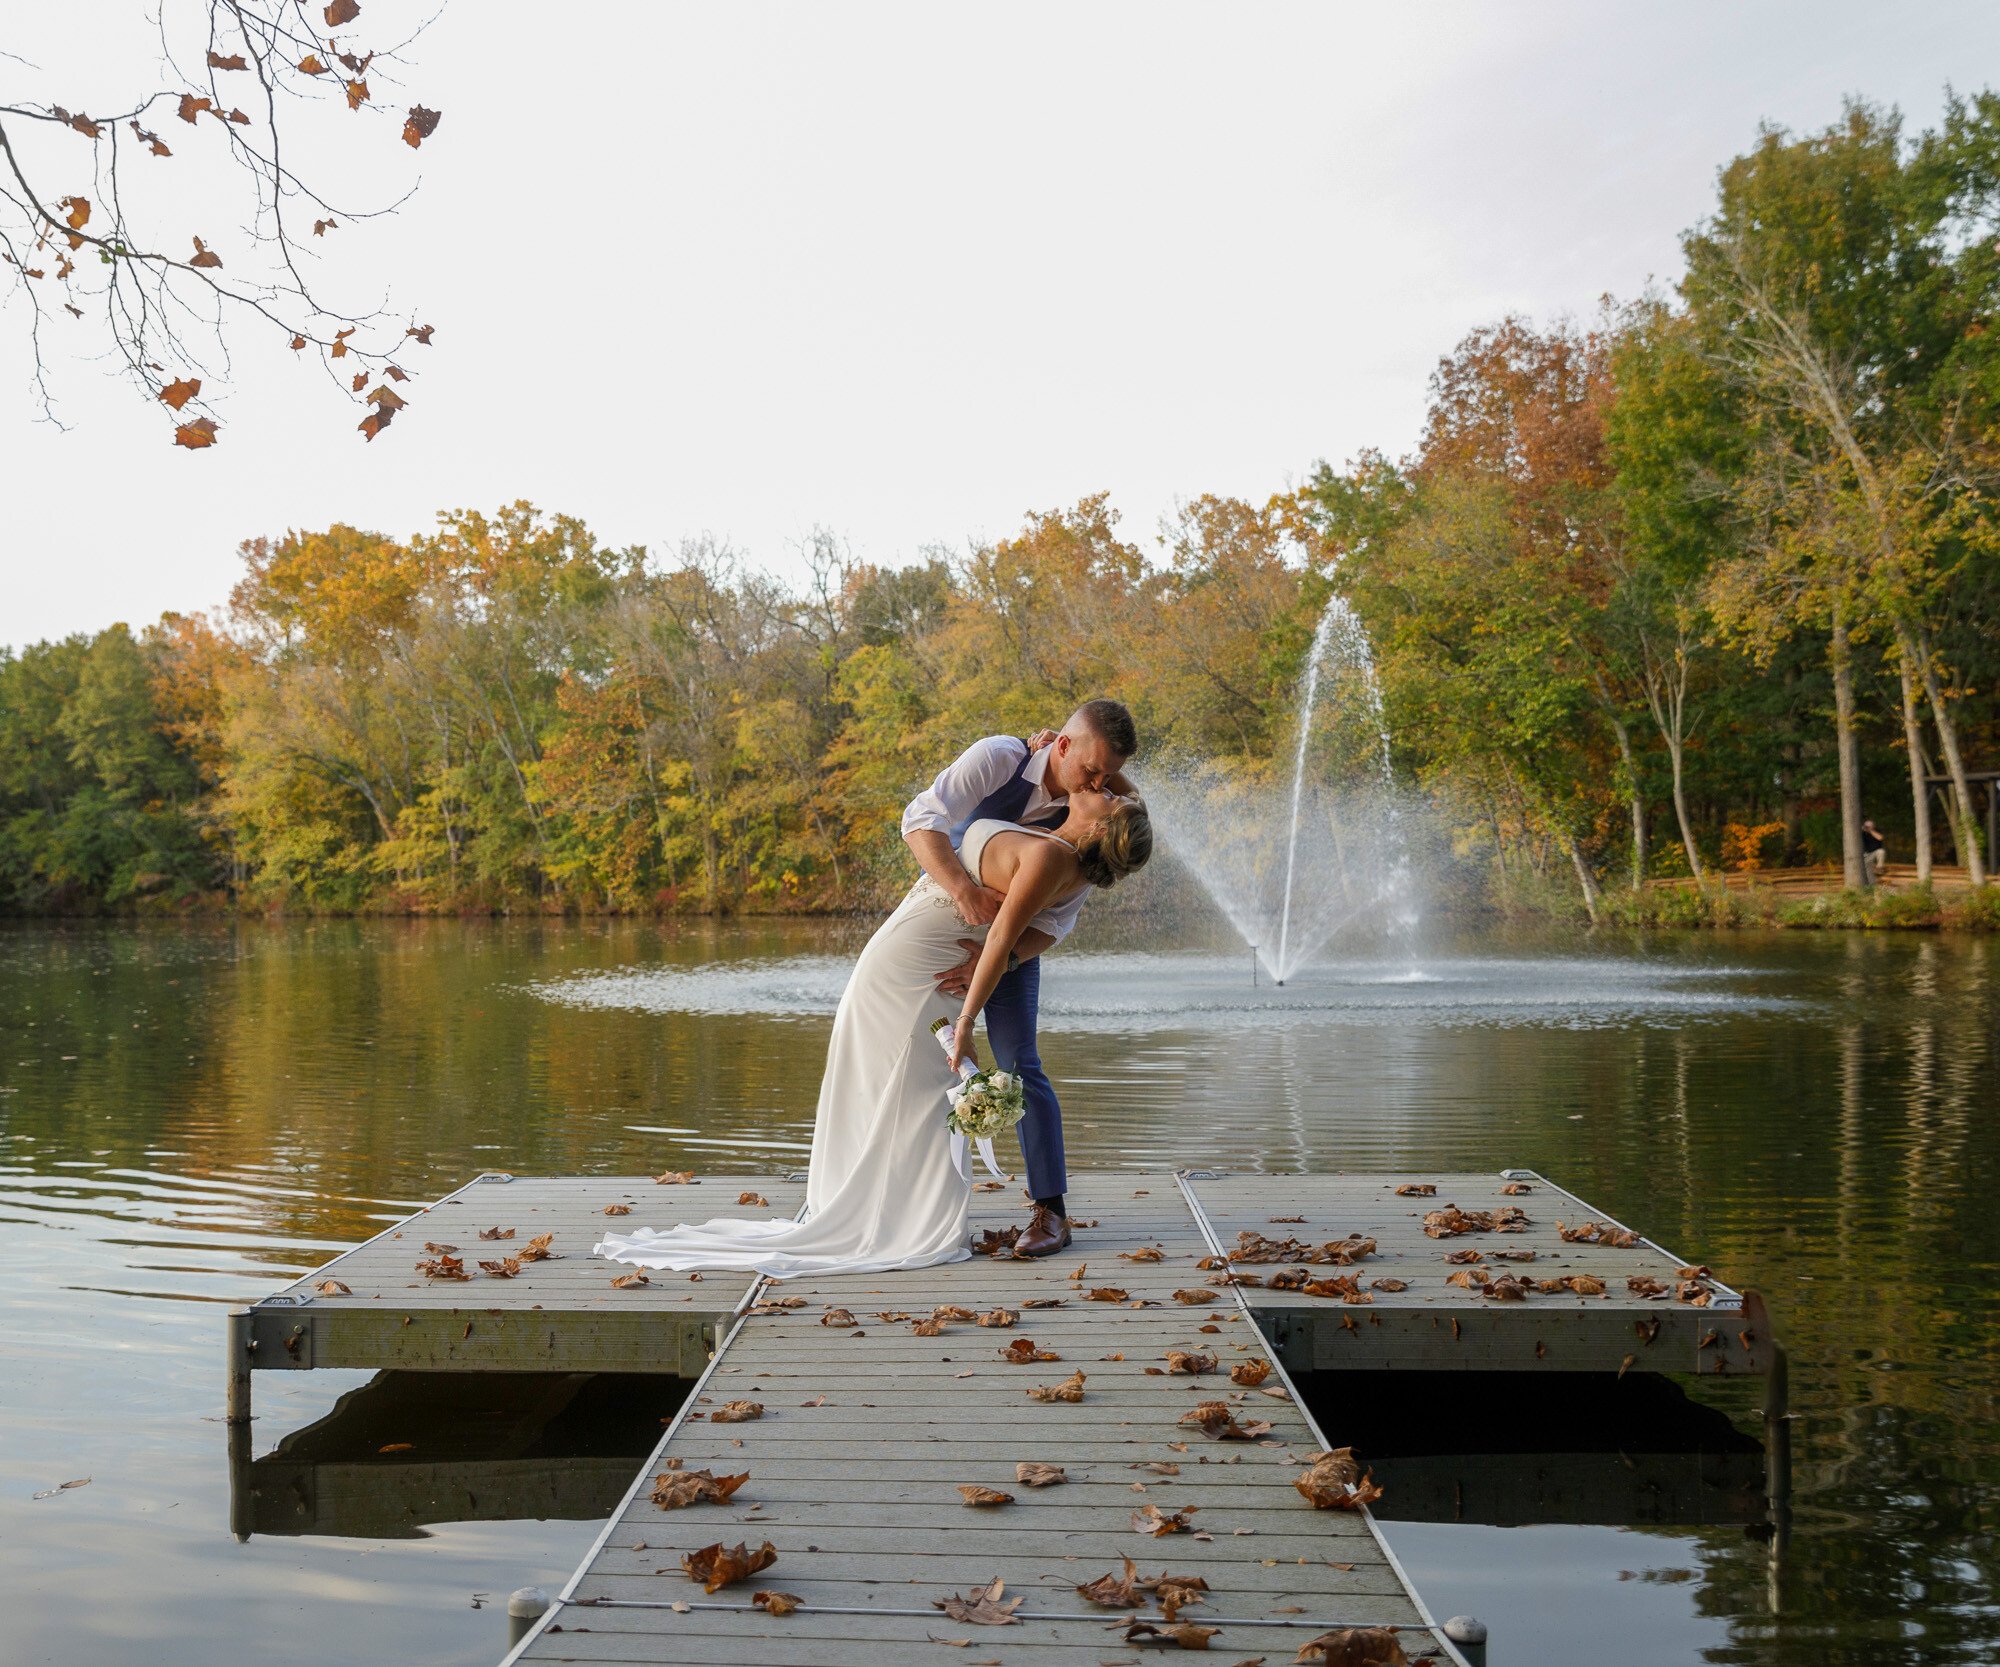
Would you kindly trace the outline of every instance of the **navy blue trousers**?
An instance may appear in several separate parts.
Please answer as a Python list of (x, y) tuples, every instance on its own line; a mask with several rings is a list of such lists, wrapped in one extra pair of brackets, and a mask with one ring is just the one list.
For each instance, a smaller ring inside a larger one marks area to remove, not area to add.
[(1002, 977), (983, 1010), (987, 1034), (997, 1065), (1022, 1077), (1026, 1109), (1018, 1127), (1030, 1195), (1039, 1198), (1057, 1196), (1067, 1191), (1061, 1113), (1058, 1100), (1038, 1054), (1037, 1037), (1040, 961), (1037, 956)]

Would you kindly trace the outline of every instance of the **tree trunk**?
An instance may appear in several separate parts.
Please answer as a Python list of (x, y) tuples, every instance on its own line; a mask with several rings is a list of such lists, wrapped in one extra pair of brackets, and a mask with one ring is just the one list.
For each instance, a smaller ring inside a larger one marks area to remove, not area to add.
[(1944, 701), (1930, 652), (1928, 633), (1922, 633), (1917, 643), (1917, 664), (1931, 708), (1958, 808), (1958, 820), (1964, 832), (1959, 841), (1971, 884), (1976, 888), (1985, 885), (1986, 871), (1978, 820), (1964, 766), (1955, 724)]
[(1668, 737), (1672, 775), (1672, 798), (1691, 873), (1698, 883), (1705, 877), (1695, 838), (1692, 832), (1683, 786), (1683, 766), (1684, 748), (1678, 733), (1671, 733)]
[(1576, 841), (1565, 827), (1559, 836), (1570, 857), (1578, 878), (1587, 914), (1593, 927), (1598, 923), (1598, 890), (1595, 879)]
[(1843, 885), (1852, 891), (1864, 886), (1860, 823), (1858, 742), (1855, 732), (1856, 707), (1845, 597), (1835, 597), (1829, 641), (1829, 660), (1835, 696), (1836, 741), (1842, 834)]
[(1627, 775), (1632, 827), (1632, 889), (1636, 892), (1644, 887), (1648, 866), (1646, 811), (1639, 785), (1639, 778), (1627, 726), (1614, 715), (1609, 719), (1614, 729)]
[(1932, 858), (1929, 798), (1921, 726), (1915, 698), (1915, 677), (1907, 647), (1900, 651), (1898, 660), (1902, 714), (1913, 800), (1915, 857), (1918, 885), (1929, 885), (1932, 875)]

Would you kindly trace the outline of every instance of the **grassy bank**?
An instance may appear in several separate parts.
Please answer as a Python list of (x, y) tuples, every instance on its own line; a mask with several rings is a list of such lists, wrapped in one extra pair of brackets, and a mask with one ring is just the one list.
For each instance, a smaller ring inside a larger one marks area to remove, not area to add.
[(2000, 931), (2000, 887), (1988, 886), (1978, 891), (1955, 891), (1939, 897), (1929, 886), (1846, 890), (1807, 897), (1784, 897), (1772, 888), (1753, 885), (1743, 889), (1654, 888), (1608, 892), (1599, 903), (1603, 920), (1625, 926), (1685, 929), (1738, 928), (1929, 930)]

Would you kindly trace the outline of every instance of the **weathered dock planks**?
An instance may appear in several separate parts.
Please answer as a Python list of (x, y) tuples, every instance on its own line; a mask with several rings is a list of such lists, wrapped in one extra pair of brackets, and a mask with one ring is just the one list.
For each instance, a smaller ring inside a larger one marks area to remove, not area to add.
[[(1179, 1618), (1221, 1629), (1210, 1645), (1238, 1658), (1297, 1647), (1337, 1624), (1408, 1627), (1407, 1650), (1453, 1659), (1365, 1512), (1313, 1509), (1292, 1484), (1322, 1440), (1277, 1370), (1255, 1389), (1230, 1382), (1229, 1367), (1271, 1357), (1231, 1287), (1203, 1281), (1212, 1249), (1173, 1175), (1093, 1175), (1077, 1179), (1070, 1203), (1085, 1227), (1074, 1251), (1036, 1263), (997, 1258), (877, 1276), (788, 1281), (763, 1292), (803, 1306), (748, 1312), (553, 1612), (516, 1655), (523, 1662), (933, 1662), (1084, 1663), (1136, 1658), (1122, 1639), (1124, 1623), (1158, 1609), (1111, 1610), (1089, 1604), (1074, 1588), (1136, 1560), (1142, 1573), (1199, 1575), (1209, 1591)], [(712, 1542), (774, 1545), (777, 1562), (751, 1580), (707, 1596), (680, 1568), (680, 1556)], [(750, 1476), (728, 1503), (663, 1511), (650, 1501), (650, 1480), (670, 1467)], [(979, 1627), (952, 1620), (934, 1604), (997, 1579), (1022, 1600), (1019, 1625)], [(1209, 1439), (1182, 1419), (1202, 1401), (1223, 1400), (1238, 1423), (1268, 1422), (1260, 1440)], [(911, 1325), (941, 1305), (1016, 1316), (1009, 1326), (950, 1321), (941, 1336), (916, 1336)], [(1140, 1534), (1132, 1516), (1148, 1507), (1185, 1516), (1193, 1532)], [(1027, 1390), (1084, 1373), (1082, 1401), (1037, 1403)], [(711, 1424), (706, 1415), (725, 1401), (748, 1399), (767, 1409), (752, 1423)], [(974, 1229), (1019, 1224), (1016, 1202), (981, 1198)], [(1065, 1482), (1035, 1489), (1014, 1478), (1020, 1463), (1061, 1464)], [(759, 1588), (793, 1593), (802, 1607), (780, 1619), (751, 1606)], [(1061, 1359), (1015, 1365), (1001, 1351), (1024, 1336)], [(1012, 1493), (1012, 1504), (972, 1508), (958, 1495), (963, 1484)], [(1170, 1370), (1171, 1352), (1210, 1356), (1214, 1368), (1190, 1376)], [(822, 1323), (837, 1307), (855, 1323)]]
[[(708, 1176), (689, 1184), (662, 1185), (647, 1177), (566, 1177), (523, 1179), (488, 1173), (280, 1290), (230, 1315), (228, 1419), (248, 1420), (252, 1370), (356, 1367), (365, 1369), (700, 1373), (719, 1335), (754, 1282), (750, 1275), (655, 1276), (643, 1286), (615, 1289), (589, 1248), (603, 1232), (629, 1223), (659, 1226), (723, 1215), (792, 1215), (804, 1202), (804, 1182), (761, 1176)], [(487, 1275), (478, 1263), (516, 1257), (537, 1235), (551, 1234), (550, 1258), (523, 1262), (512, 1278)], [(419, 1270), (443, 1253), (458, 1257), (468, 1278), (439, 1278)], [(512, 1230), (509, 1239), (482, 1239), (489, 1229)], [(604, 1213), (617, 1205), (630, 1208), (630, 1217)], [(738, 1202), (747, 1193), (765, 1203)]]
[[(1313, 1453), (1367, 1432), (1317, 1429), (1287, 1375), (1303, 1369), (1769, 1372), (1781, 1437), (1783, 1361), (1756, 1293), (1737, 1292), (1531, 1171), (1496, 1174), (1248, 1175), (1097, 1173), (1073, 1177), (1074, 1249), (1038, 1263), (984, 1256), (938, 1269), (770, 1283), (742, 1275), (659, 1273), (624, 1289), (588, 1248), (607, 1227), (797, 1212), (804, 1185), (771, 1177), (479, 1179), (231, 1320), (231, 1412), (242, 1432), (251, 1369), (323, 1366), (541, 1372), (651, 1371), (699, 1380), (579, 1569), (509, 1662), (796, 1663), (1085, 1664), (1141, 1660), (1123, 1630), (1134, 1617), (1162, 1623), (1157, 1605), (1116, 1611), (1092, 1605), (1076, 1589), (1135, 1560), (1142, 1575), (1199, 1576), (1207, 1590), (1178, 1619), (1218, 1629), (1210, 1648), (1280, 1660), (1335, 1626), (1397, 1626), (1409, 1656), (1459, 1662), (1364, 1510), (1316, 1510), (1292, 1485)], [(738, 1541), (775, 1548), (772, 1566), (709, 1596), (680, 1567), (684, 1554)], [(653, 1479), (674, 1469), (749, 1476), (729, 1500), (664, 1511), (651, 1500)], [(1012, 1626), (973, 1626), (938, 1606), (998, 1580), (1021, 1602)], [(1427, 1213), (1445, 1208), (1525, 1217), (1444, 1238), (1425, 1233)], [(974, 1235), (1020, 1224), (1019, 1197), (996, 1189), (974, 1197)], [(499, 1279), (475, 1271), (544, 1232), (553, 1255)], [(1212, 1440), (1184, 1416), (1219, 1401), (1249, 1438)], [(1358, 1235), (1374, 1246), (1351, 1264), (1289, 1257)], [(1026, 1392), (1081, 1371), (1082, 1399), (1042, 1402)], [(1065, 1480), (1039, 1489), (1015, 1479), (1017, 1464), (1060, 1465)], [(1275, 1261), (1243, 1257), (1243, 1235), (1296, 1242)], [(464, 1261), (470, 1280), (438, 1280), (418, 1268), (446, 1253)], [(752, 1602), (760, 1590), (793, 1594), (798, 1608), (776, 1616)], [(763, 1406), (750, 1422), (712, 1422), (726, 1400)], [(1156, 1537), (1133, 1525), (1152, 1506), (1182, 1529)], [(1052, 1359), (1015, 1364), (1002, 1351), (1024, 1337)], [(1012, 1494), (1007, 1504), (968, 1506), (965, 1485)], [(1517, 1301), (1485, 1294), (1501, 1275), (1527, 1283)], [(1231, 1366), (1269, 1363), (1262, 1382), (1232, 1382)], [(1585, 1221), (1609, 1225), (1594, 1243), (1562, 1236)], [(927, 1336), (915, 1324), (947, 1306), (960, 1312)], [(316, 1515), (302, 1492), (287, 1502), (299, 1527)], [(1175, 1354), (1213, 1357), (1194, 1373), (1176, 1369)]]

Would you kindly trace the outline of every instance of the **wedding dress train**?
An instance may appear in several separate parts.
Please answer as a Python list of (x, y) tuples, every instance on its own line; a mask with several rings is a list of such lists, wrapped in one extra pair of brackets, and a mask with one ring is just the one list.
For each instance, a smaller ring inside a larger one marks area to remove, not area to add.
[[(930, 1023), (956, 1015), (958, 1002), (939, 993), (936, 978), (961, 958), (960, 938), (984, 939), (986, 927), (967, 927), (945, 889), (924, 874), (862, 950), (837, 1008), (819, 1097), (803, 1219), (718, 1219), (666, 1229), (605, 1234), (593, 1253), (617, 1261), (658, 1269), (755, 1271), (775, 1278), (928, 1266), (968, 1258), (969, 1161), (965, 1144), (946, 1127), (946, 1092), (955, 1079)], [(981, 820), (966, 828), (959, 855), (964, 868), (976, 880), (987, 839), (1001, 831), (1056, 835), (1006, 822)]]

